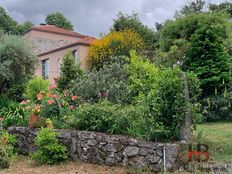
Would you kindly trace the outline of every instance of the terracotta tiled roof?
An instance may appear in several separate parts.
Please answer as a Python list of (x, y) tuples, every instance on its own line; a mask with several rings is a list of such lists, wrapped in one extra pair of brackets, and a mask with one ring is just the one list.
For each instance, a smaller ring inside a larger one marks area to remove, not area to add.
[(82, 38), (77, 41), (61, 47), (45, 52), (38, 55), (39, 56), (41, 56), (51, 53), (61, 50), (72, 47), (78, 45), (83, 45), (90, 46), (93, 41), (97, 39), (96, 38), (91, 36), (87, 36), (84, 38)]
[(41, 31), (43, 32), (54, 33), (63, 35), (74, 36), (81, 38), (87, 37), (85, 35), (77, 33), (73, 31), (68, 30), (56, 27), (55, 25), (45, 25), (47, 24), (43, 25), (34, 26), (26, 32), (28, 32), (32, 30)]

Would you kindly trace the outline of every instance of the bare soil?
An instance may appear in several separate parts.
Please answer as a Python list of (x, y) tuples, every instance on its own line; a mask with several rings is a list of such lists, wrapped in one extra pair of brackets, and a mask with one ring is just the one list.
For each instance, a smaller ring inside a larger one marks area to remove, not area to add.
[[(100, 165), (92, 164), (88, 164), (81, 162), (67, 162), (63, 163), (63, 164), (50, 166), (46, 165), (39, 165), (29, 160), (25, 157), (17, 157), (12, 160), (11, 165), (9, 169), (5, 169), (0, 171), (0, 174), (136, 174), (143, 173), (132, 169), (121, 167), (112, 167)], [(146, 172), (142, 174), (150, 174)]]

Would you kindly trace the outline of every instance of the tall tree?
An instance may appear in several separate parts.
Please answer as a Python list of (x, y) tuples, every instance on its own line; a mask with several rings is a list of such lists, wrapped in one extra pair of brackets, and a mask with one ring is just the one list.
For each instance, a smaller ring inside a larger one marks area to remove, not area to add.
[(31, 28), (34, 24), (30, 21), (27, 21), (22, 24), (18, 25), (18, 32), (21, 34), (25, 32)]
[(131, 29), (135, 32), (139, 34), (143, 39), (145, 44), (145, 46), (147, 49), (148, 50), (152, 50), (155, 48), (156, 48), (158, 40), (155, 32), (153, 29), (149, 28), (145, 25), (139, 20), (138, 14), (134, 13), (132, 15), (124, 14), (121, 12), (117, 15), (117, 19), (114, 19), (113, 22), (114, 22), (112, 27), (111, 30), (116, 31), (122, 31), (126, 29)]
[(174, 64), (179, 63), (182, 65), (181, 68), (186, 71), (192, 71), (197, 74), (198, 77), (201, 81), (201, 86), (203, 90), (203, 95), (211, 95), (214, 91), (216, 87), (218, 90), (223, 90), (223, 80), (228, 87), (231, 83), (230, 72), (231, 68), (230, 59), (229, 53), (225, 46), (228, 39), (228, 31), (230, 31), (228, 18), (224, 15), (216, 13), (207, 13), (193, 14), (194, 13), (178, 18), (174, 21), (169, 21), (165, 24), (161, 30), (161, 34), (160, 47), (164, 55), (169, 55), (163, 58), (168, 64), (169, 66), (173, 66)]
[(45, 20), (46, 23), (52, 25), (54, 25), (60, 28), (63, 28), (69, 30), (73, 30), (73, 26), (69, 20), (61, 13), (59, 12), (54, 13), (48, 14)]
[(209, 4), (209, 11), (212, 12), (221, 12), (226, 13), (230, 15), (230, 18), (232, 18), (232, 3), (230, 2), (222, 2), (224, 3), (216, 4)]
[(180, 10), (180, 14), (182, 15), (186, 15), (192, 13), (199, 13), (203, 12), (205, 4), (205, 1), (203, 0), (193, 0), (193, 1), (187, 4)]
[(17, 22), (13, 19), (6, 13), (5, 9), (0, 6), (0, 28), (4, 33), (13, 34), (18, 34), (17, 23)]
[(4, 35), (1, 37), (0, 48), (0, 95), (5, 93), (5, 92), (11, 88), (21, 84), (34, 74), (36, 59), (34, 52), (28, 43), (24, 39), (19, 36), (9, 35)]

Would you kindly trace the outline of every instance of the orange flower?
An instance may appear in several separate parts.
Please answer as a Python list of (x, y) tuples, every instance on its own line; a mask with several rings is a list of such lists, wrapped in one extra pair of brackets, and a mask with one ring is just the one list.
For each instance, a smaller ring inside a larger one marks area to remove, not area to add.
[(52, 98), (58, 98), (58, 94), (54, 94), (53, 93)]
[(72, 96), (72, 100), (75, 101), (78, 97), (79, 96)]
[(55, 89), (57, 86), (56, 84), (52, 84), (54, 85), (49, 85), (48, 89), (51, 90)]
[(46, 102), (50, 105), (54, 103), (54, 100), (49, 100)]

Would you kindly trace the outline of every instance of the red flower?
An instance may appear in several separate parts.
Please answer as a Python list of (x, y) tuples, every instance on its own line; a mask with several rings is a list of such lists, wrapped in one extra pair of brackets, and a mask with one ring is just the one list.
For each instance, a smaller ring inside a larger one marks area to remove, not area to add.
[(105, 92), (100, 94), (102, 95), (100, 96), (104, 97), (108, 97), (108, 92)]
[(54, 103), (54, 100), (47, 100), (47, 103), (50, 105)]
[(75, 101), (78, 97), (79, 96), (72, 96), (72, 101)]

